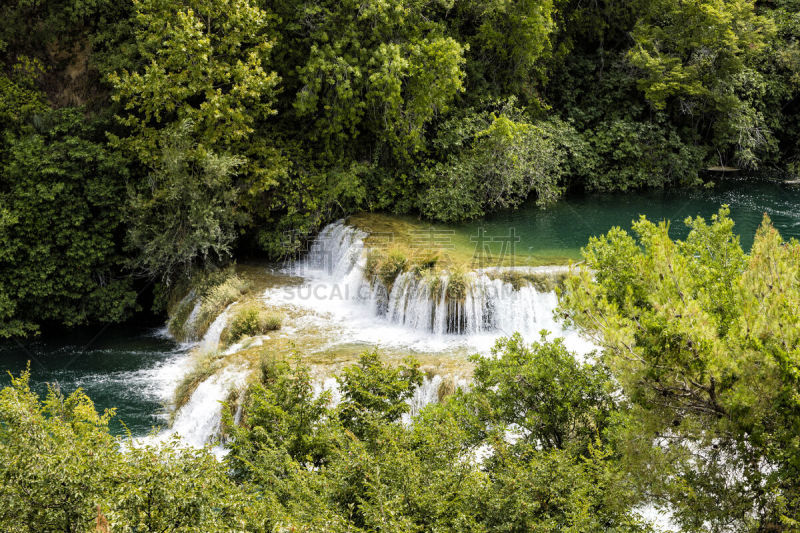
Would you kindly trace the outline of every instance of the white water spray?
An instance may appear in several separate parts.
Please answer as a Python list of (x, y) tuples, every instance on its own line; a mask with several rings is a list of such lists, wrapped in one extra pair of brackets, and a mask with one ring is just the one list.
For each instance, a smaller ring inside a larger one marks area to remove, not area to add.
[[(313, 311), (326, 313), (340, 322), (352, 341), (372, 344), (405, 347), (431, 352), (459, 346), (486, 352), (497, 337), (519, 332), (528, 340), (538, 340), (540, 330), (547, 329), (552, 335), (565, 337), (567, 346), (583, 355), (593, 347), (574, 332), (564, 329), (552, 316), (558, 301), (555, 292), (540, 291), (530, 283), (514, 288), (511, 283), (498, 279), (499, 269), (483, 269), (467, 274), (456, 298), (448, 290), (454, 282), (446, 272), (429, 276), (421, 276), (412, 272), (404, 272), (398, 275), (388, 292), (380, 281), (367, 279), (365, 272), (367, 252), (364, 242), (367, 233), (337, 221), (323, 229), (313, 243), (307, 257), (289, 267), (288, 272), (307, 278), (303, 285), (268, 290), (263, 297), (268, 303), (297, 305)], [(516, 268), (519, 274), (535, 274), (542, 277), (562, 275), (568, 267)]]
[(213, 438), (220, 434), (222, 415), (222, 402), (226, 400), (230, 391), (244, 386), (248, 371), (240, 367), (228, 367), (215, 374), (198, 385), (188, 402), (177, 411), (170, 434), (178, 433), (184, 441), (192, 446), (201, 447), (209, 442)]

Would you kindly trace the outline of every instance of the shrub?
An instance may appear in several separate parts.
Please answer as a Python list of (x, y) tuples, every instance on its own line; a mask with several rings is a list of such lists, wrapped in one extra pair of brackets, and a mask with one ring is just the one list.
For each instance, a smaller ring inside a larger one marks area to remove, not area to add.
[(438, 298), (438, 294), (441, 289), (442, 285), (442, 280), (440, 272), (430, 269), (421, 273), (422, 278), (424, 283), (428, 285), (430, 292), (434, 297)]
[(389, 291), (392, 285), (396, 279), (405, 269), (407, 262), (406, 255), (401, 251), (395, 250), (390, 252), (386, 258), (381, 263), (378, 269), (378, 276)]
[(421, 251), (413, 257), (413, 269), (416, 274), (421, 274), (434, 268), (440, 260), (440, 254), (435, 251)]
[(265, 332), (277, 330), (281, 327), (282, 317), (276, 313), (271, 313), (264, 309), (254, 302), (251, 302), (238, 307), (229, 325), (223, 333), (223, 343), (226, 345), (232, 344), (242, 338), (267, 333)]
[(461, 301), (465, 298), (468, 287), (468, 282), (466, 274), (462, 269), (455, 269), (450, 272), (446, 292), (447, 298), (456, 301)]

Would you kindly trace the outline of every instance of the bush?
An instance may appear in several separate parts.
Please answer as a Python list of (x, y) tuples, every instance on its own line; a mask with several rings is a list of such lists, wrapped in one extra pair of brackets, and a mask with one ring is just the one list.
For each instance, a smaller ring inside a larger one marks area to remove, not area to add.
[(254, 302), (250, 302), (237, 308), (233, 318), (223, 334), (222, 342), (226, 345), (232, 344), (242, 338), (252, 336), (263, 334), (269, 331), (274, 331), (280, 329), (282, 321), (282, 317), (276, 313), (271, 313), (264, 309)]
[(425, 217), (446, 222), (455, 222), (479, 217), (492, 210), (516, 207), (534, 193), (538, 205), (543, 206), (553, 202), (562, 194), (560, 183), (563, 172), (563, 151), (548, 131), (537, 125), (525, 122), (515, 109), (503, 109), (498, 116), (486, 113), (473, 113), (446, 124), (434, 145), (445, 151), (450, 151), (453, 145), (460, 148), (442, 162), (437, 163), (422, 173), (421, 180), (425, 187), (419, 198), (419, 209)]
[(378, 275), (388, 290), (391, 290), (391, 286), (399, 275), (404, 271), (407, 261), (407, 259), (404, 253), (398, 250), (393, 250), (388, 255), (380, 265), (378, 271)]
[(124, 258), (120, 234), (123, 226), (120, 199), (124, 197), (124, 183), (128, 179), (127, 160), (107, 148), (101, 122), (88, 120), (81, 110), (68, 108), (43, 114), (15, 136), (8, 132), (0, 139), (0, 337), (21, 336), (38, 333), (40, 325), (45, 322), (69, 327), (94, 322), (118, 322), (130, 317), (136, 306), (136, 295), (131, 278), (123, 272)]
[(455, 301), (462, 301), (466, 296), (468, 288), (468, 280), (465, 272), (459, 268), (450, 272), (449, 275), (446, 291), (447, 299)]

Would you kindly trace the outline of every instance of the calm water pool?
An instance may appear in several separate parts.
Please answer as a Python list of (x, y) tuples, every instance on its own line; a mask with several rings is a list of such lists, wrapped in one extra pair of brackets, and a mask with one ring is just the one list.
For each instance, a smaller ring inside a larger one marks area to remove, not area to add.
[(30, 340), (6, 341), (0, 344), (0, 387), (10, 383), (9, 371), (18, 375), (30, 361), (31, 387), (42, 396), (47, 392), (47, 383), (59, 387), (63, 393), (69, 393), (80, 387), (86, 391), (99, 410), (116, 406), (118, 418), (111, 427), (115, 433), (123, 433), (126, 425), (134, 435), (146, 434), (155, 426), (163, 426), (167, 423), (165, 405), (170, 399), (172, 387), (186, 358), (185, 350), (158, 330), (129, 327), (96, 328), (79, 330), (67, 335), (41, 337)]
[(671, 220), (671, 235), (675, 238), (684, 238), (688, 232), (683, 222), (686, 217), (699, 215), (707, 218), (716, 213), (722, 204), (730, 205), (731, 215), (736, 224), (735, 231), (740, 235), (743, 248), (750, 249), (756, 231), (766, 213), (784, 238), (800, 238), (800, 187), (762, 181), (726, 180), (712, 189), (694, 190), (670, 190), (629, 193), (575, 194), (546, 209), (539, 209), (529, 204), (518, 210), (499, 213), (482, 220), (450, 228), (455, 230), (454, 238), (459, 246), (475, 246), (476, 238), (483, 229), (486, 236), (502, 239), (513, 230), (520, 240), (516, 245), (516, 254), (556, 258), (565, 257), (576, 259), (580, 257), (580, 250), (592, 236), (604, 233), (614, 226), (629, 229), (633, 221), (643, 214), (652, 221)]

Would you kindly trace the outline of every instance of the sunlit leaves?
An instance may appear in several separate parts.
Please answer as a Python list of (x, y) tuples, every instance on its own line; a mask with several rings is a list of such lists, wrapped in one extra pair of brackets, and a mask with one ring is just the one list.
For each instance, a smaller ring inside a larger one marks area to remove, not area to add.
[(591, 241), (584, 252), (588, 268), (566, 283), (561, 310), (605, 348), (604, 358), (635, 405), (631, 430), (652, 440), (630, 440), (637, 467), (659, 469), (660, 457), (669, 457), (670, 475), (648, 477), (673, 503), (678, 518), (687, 528), (707, 523), (718, 529), (733, 519), (741, 529), (756, 529), (777, 522), (781, 513), (797, 513), (796, 467), (800, 453), (796, 432), (800, 425), (800, 406), (797, 395), (800, 336), (800, 261), (800, 243), (784, 243), (767, 218), (757, 233), (750, 256), (742, 250), (725, 207), (708, 223), (700, 218), (685, 220), (691, 229), (685, 241), (671, 241), (666, 222), (656, 225), (643, 218), (632, 225), (638, 240), (618, 228)]

